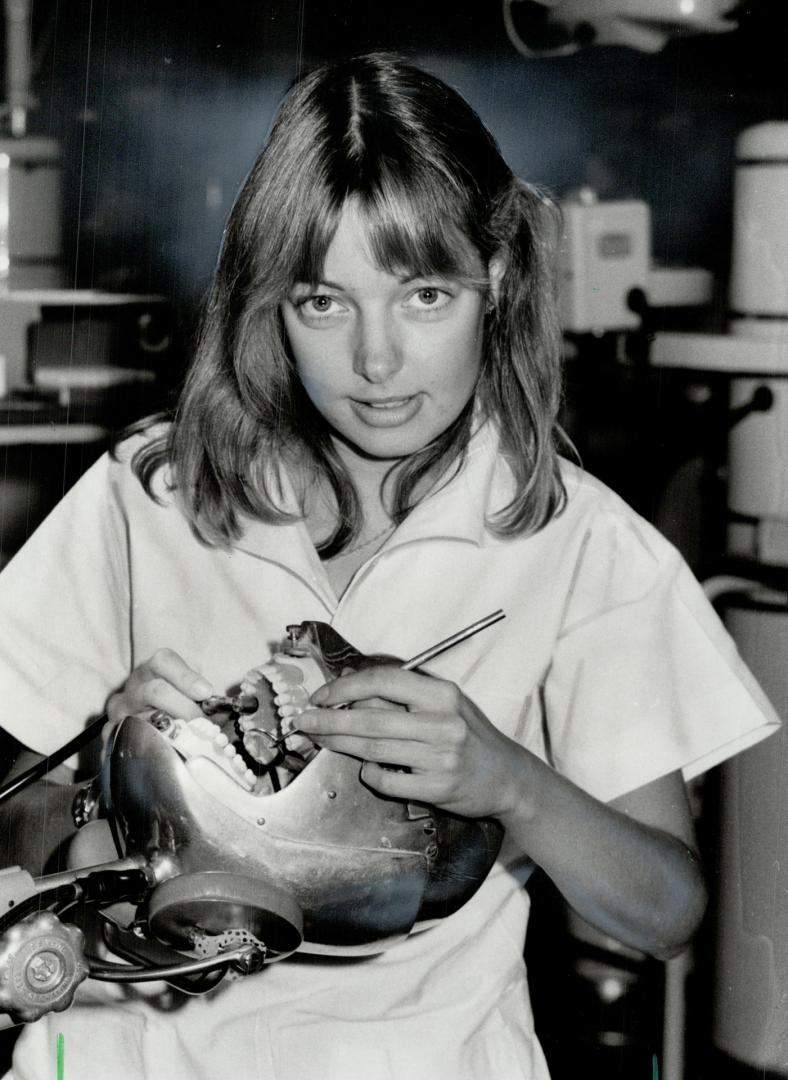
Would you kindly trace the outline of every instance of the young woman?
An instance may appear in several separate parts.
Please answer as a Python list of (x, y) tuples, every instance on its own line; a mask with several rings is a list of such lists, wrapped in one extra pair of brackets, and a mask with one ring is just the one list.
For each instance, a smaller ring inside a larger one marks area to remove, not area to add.
[(777, 721), (678, 554), (610, 491), (558, 456), (559, 338), (552, 287), (553, 208), (512, 174), (472, 109), (443, 83), (392, 58), (372, 54), (311, 73), (290, 94), (232, 212), (191, 372), (175, 420), (134, 435), (86, 475), (0, 578), (5, 727), (25, 745), (45, 754), (105, 708), (112, 719), (154, 707), (184, 718), (200, 716), (199, 700), (228, 689), (269, 656), (290, 622), (326, 620), (363, 652), (408, 657), (499, 607), (507, 618), (414, 673), (386, 665), (337, 679), (316, 693), (299, 726), (316, 742), (359, 760), (361, 781), (384, 796), (432, 804), (462, 816), (497, 818), (506, 833), (500, 858), (480, 889), (456, 914), (377, 955), (359, 961), (298, 955), (169, 1013), (133, 993), (113, 1000), (90, 984), (79, 1004), (26, 1030), (13, 1065), (16, 1080), (47, 1075), (56, 1032), (65, 1033), (69, 1071), (84, 1080), (94, 1077), (298, 1077), (430, 1080), (544, 1078), (547, 1070), (533, 1032), (522, 952), (529, 904), (522, 883), (538, 863), (582, 917), (636, 949), (666, 958), (684, 947), (702, 915), (705, 896), (683, 781), (768, 734)]

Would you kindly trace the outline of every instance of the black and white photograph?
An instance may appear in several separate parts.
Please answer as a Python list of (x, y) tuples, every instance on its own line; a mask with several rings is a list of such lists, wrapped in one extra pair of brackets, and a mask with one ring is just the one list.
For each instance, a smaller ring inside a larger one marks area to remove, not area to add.
[(788, 1077), (788, 534), (788, 10), (782, 0), (223, 0), (2, 0), (0, 37), (0, 1078), (22, 1080), (777, 1080)]

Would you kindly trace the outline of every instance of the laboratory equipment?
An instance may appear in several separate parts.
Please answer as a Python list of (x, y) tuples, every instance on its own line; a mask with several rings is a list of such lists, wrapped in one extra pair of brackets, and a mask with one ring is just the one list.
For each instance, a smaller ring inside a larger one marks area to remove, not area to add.
[(599, 200), (592, 188), (583, 187), (560, 202), (562, 232), (558, 265), (561, 324), (565, 333), (600, 335), (604, 333), (637, 331), (641, 327), (644, 308), (669, 308), (701, 305), (710, 301), (713, 283), (711, 274), (706, 269), (691, 267), (659, 267), (652, 261), (651, 216), (648, 204), (641, 200)]
[(734, 0), (504, 0), (504, 21), (510, 40), (526, 56), (564, 55), (593, 45), (623, 45), (646, 52), (658, 52), (673, 36), (689, 33), (720, 33), (736, 29), (733, 19), (738, 3)]
[(36, 103), (31, 91), (31, 0), (5, 0), (6, 100), (0, 107), (0, 407), (4, 421), (0, 428), (0, 500), (4, 506), (0, 542), (0, 567), (13, 554), (70, 484), (103, 451), (113, 431), (164, 405), (172, 376), (172, 317), (163, 296), (69, 288), (62, 241), (62, 155), (55, 139), (30, 133), (30, 117)]
[[(788, 122), (767, 122), (745, 130), (737, 142), (729, 332), (725, 334), (657, 334), (650, 357), (653, 366), (729, 376), (731, 421), (728, 444), (728, 523), (726, 572), (706, 583), (710, 596), (726, 600), (726, 619), (740, 650), (784, 721), (788, 714), (788, 348)], [(718, 903), (714, 1017), (714, 1044), (730, 1063), (776, 1076), (788, 1076), (788, 888), (784, 802), (788, 779), (783, 731), (758, 747), (732, 758), (722, 769), (719, 878), (715, 881)]]

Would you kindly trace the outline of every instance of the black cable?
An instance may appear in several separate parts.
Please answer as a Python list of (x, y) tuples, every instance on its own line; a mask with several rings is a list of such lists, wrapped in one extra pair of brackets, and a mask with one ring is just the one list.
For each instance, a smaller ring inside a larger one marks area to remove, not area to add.
[(90, 723), (83, 731), (52, 754), (43, 758), (32, 766), (0, 787), (0, 805), (62, 763), (93, 739), (101, 730), (107, 722), (107, 715), (102, 715)]
[(86, 874), (76, 871), (76, 882), (86, 903), (96, 903), (101, 906), (122, 901), (141, 901), (151, 886), (148, 876), (142, 868), (130, 868), (123, 870), (112, 869), (102, 870), (94, 870)]
[(82, 893), (81, 887), (73, 882), (56, 886), (28, 896), (0, 917), (0, 936), (29, 914), (48, 908), (55, 904), (70, 904), (79, 899)]
[(59, 912), (81, 900), (102, 905), (121, 900), (139, 900), (150, 886), (147, 877), (142, 869), (93, 871), (70, 882), (66, 882), (34, 893), (22, 900), (0, 917), (0, 936), (31, 913), (54, 907)]
[(139, 981), (155, 981), (216, 970), (218, 968), (228, 969), (234, 959), (240, 959), (250, 948), (233, 950), (231, 955), (208, 957), (195, 961), (187, 961), (173, 965), (152, 967), (137, 965), (113, 964), (100, 963), (88, 956), (90, 977), (100, 981), (134, 982)]
[[(216, 967), (194, 974), (168, 975), (163, 979), (171, 986), (183, 993), (192, 996), (200, 996), (212, 990), (222, 982), (229, 969), (230, 964), (224, 964), (220, 967)], [(121, 976), (108, 972), (111, 965), (101, 964), (95, 972), (91, 957), (86, 957), (89, 967), (89, 977), (104, 982), (126, 982), (151, 981), (134, 974)], [(162, 980), (161, 969), (143, 968), (147, 972), (154, 972), (149, 977), (154, 981)], [(126, 965), (117, 965), (119, 969)]]

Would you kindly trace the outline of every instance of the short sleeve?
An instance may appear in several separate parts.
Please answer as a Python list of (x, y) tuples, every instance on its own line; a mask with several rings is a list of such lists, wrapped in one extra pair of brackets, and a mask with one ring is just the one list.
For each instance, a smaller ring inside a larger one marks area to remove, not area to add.
[(642, 520), (605, 513), (586, 534), (564, 620), (544, 686), (545, 723), (551, 760), (557, 769), (600, 800), (608, 801), (680, 768), (688, 780), (765, 737), (779, 726), (778, 718), (686, 564), (672, 546)]
[(2, 691), (1, 726), (26, 746), (38, 752), (49, 753), (79, 732), (90, 718), (103, 712), (108, 695), (127, 677), (129, 662), (129, 573), (124, 569), (125, 523), (109, 478), (114, 463), (105, 455), (77, 483), (0, 574), (0, 687)]

